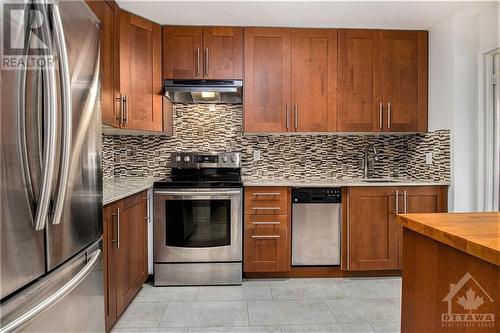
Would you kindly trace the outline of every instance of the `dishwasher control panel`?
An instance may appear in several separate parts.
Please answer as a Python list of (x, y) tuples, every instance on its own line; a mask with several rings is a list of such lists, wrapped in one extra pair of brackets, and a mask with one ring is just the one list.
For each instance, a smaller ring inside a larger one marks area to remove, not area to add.
[(341, 203), (341, 188), (293, 188), (292, 193), (292, 203)]

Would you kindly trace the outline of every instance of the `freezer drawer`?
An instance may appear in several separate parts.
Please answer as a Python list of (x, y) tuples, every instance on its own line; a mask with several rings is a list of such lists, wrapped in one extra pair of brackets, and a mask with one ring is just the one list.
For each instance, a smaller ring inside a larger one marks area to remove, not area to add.
[(104, 332), (104, 304), (103, 281), (103, 270), (101, 246), (101, 241), (98, 241), (74, 258), (34, 285), (17, 295), (1, 306), (1, 333), (8, 332)]
[(340, 265), (340, 232), (341, 210), (341, 204), (323, 203), (313, 203), (295, 204), (294, 202), (292, 213), (292, 266), (305, 266)]

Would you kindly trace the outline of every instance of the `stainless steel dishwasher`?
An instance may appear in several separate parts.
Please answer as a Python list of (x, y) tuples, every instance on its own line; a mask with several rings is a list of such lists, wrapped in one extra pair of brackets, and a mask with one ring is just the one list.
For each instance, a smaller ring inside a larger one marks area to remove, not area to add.
[(341, 188), (294, 188), (292, 192), (292, 266), (305, 266), (340, 265), (340, 237), (341, 215)]

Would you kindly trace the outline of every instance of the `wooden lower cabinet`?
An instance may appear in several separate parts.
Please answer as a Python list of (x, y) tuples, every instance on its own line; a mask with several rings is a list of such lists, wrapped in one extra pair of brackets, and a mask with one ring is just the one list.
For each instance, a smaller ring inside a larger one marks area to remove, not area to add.
[(291, 189), (287, 187), (245, 187), (244, 245), (244, 272), (286, 272), (291, 270), (290, 262), (291, 254)]
[(398, 224), (396, 218), (397, 214), (410, 213), (424, 213), (447, 212), (447, 186), (423, 186), (421, 187), (352, 187), (348, 189), (346, 226), (347, 230), (347, 270), (390, 270), (402, 268), (402, 226)]
[(141, 288), (148, 276), (147, 265), (147, 190), (115, 202), (104, 207), (104, 222), (103, 247), (105, 271), (104, 275), (105, 305), (105, 315), (106, 331), (109, 331)]

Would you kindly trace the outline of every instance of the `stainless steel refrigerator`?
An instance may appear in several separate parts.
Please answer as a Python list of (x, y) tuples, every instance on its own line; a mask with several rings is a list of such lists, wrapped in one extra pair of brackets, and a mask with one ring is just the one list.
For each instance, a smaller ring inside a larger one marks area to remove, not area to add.
[[(103, 269), (101, 248), (102, 222), (101, 119), (99, 104), (99, 22), (83, 1), (23, 1), (11, 2), (1, 1), (0, 17), (3, 41), (2, 46), (0, 140), (1, 154), (0, 191), (0, 252), (1, 332), (22, 331), (51, 332), (93, 332), (104, 331)], [(22, 65), (7, 62), (14, 59), (29, 61), (35, 59), (45, 60), (48, 64), (35, 63)]]

